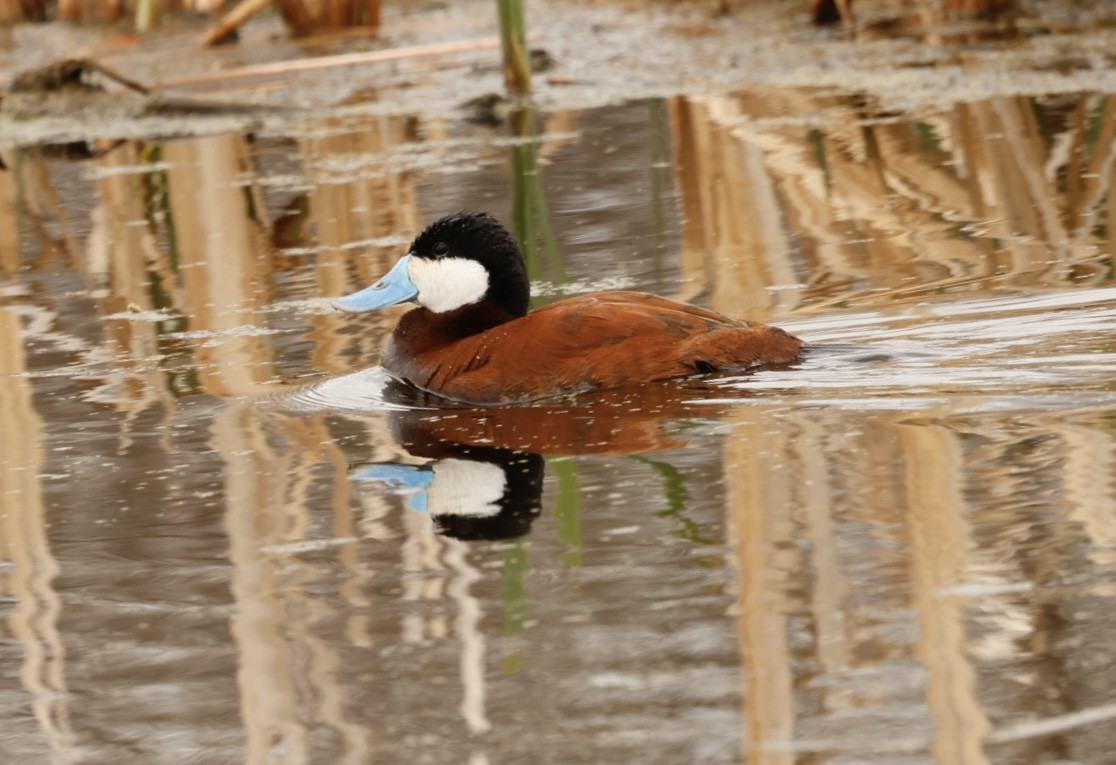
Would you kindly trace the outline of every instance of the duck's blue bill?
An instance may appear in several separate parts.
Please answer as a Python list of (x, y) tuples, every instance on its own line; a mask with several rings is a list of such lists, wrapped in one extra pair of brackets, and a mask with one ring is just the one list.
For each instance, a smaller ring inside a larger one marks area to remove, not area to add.
[(406, 504), (413, 510), (420, 513), (428, 513), (427, 496), (426, 492), (433, 480), (433, 471), (427, 466), (404, 465), (393, 463), (380, 463), (360, 467), (349, 472), (349, 479), (360, 481), (376, 481), (384, 484), (395, 493), (406, 495)]
[(355, 293), (335, 299), (332, 303), (337, 307), (348, 312), (366, 312), (410, 300), (418, 294), (418, 289), (411, 281), (408, 274), (408, 264), (412, 256), (408, 254), (399, 260), (393, 268), (381, 279), (373, 285)]

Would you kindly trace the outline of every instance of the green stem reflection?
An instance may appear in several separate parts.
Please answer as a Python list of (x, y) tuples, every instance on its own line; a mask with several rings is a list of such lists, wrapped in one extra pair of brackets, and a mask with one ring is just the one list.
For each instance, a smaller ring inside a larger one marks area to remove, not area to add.
[[(194, 350), (171, 336), (189, 329), (189, 319), (182, 314), (155, 323), (161, 360), (160, 365), (165, 371), (168, 391), (176, 398), (202, 393), (197, 363), (190, 363)], [(166, 264), (175, 274), (180, 273), (180, 255), (173, 211), (170, 204), (169, 181), (166, 170), (153, 170), (141, 176), (142, 190), (145, 206), (145, 219), (150, 230), (158, 236), (162, 228), (161, 239), (165, 242)], [(156, 269), (149, 269), (149, 295), (153, 307), (157, 310), (174, 308), (172, 295), (174, 284), (164, 284), (164, 275)], [(139, 147), (139, 158), (142, 163), (155, 167), (163, 161), (163, 149), (161, 144), (144, 144)]]
[(580, 489), (575, 462), (568, 458), (556, 458), (548, 461), (548, 465), (558, 482), (554, 511), (558, 526), (558, 538), (567, 547), (562, 559), (564, 566), (573, 568), (580, 567), (583, 561), (581, 549), (582, 543), (580, 520)]
[[(557, 282), (565, 282), (569, 276), (558, 254), (557, 241), (550, 223), (548, 206), (538, 162), (539, 134), (537, 119), (533, 109), (523, 108), (509, 115), (510, 130), (514, 140), (511, 153), (513, 203), (510, 228), (523, 249), (529, 279), (536, 281), (545, 277)], [(558, 480), (557, 515), (560, 538), (569, 548), (562, 561), (569, 566), (581, 565), (578, 481), (574, 462), (567, 460), (549, 462)], [(524, 632), (528, 619), (527, 597), (522, 577), (531, 568), (524, 540), (520, 538), (507, 550), (504, 561), (502, 602), (505, 614), (505, 635), (511, 637)], [(503, 668), (508, 675), (517, 672), (523, 663), (523, 649), (514, 649), (503, 657)], [(546, 302), (546, 298), (533, 299), (532, 306)], [(501, 0), (502, 15), (505, 3)]]
[[(512, 136), (517, 140), (511, 150), (512, 178), (513, 188), (512, 231), (522, 245), (529, 277), (533, 281), (543, 278), (545, 271), (553, 281), (562, 282), (568, 280), (568, 274), (558, 254), (557, 241), (550, 223), (547, 201), (538, 162), (538, 126), (533, 109), (520, 109), (509, 115)], [(533, 299), (532, 306), (546, 301)]]
[(673, 535), (699, 545), (712, 545), (717, 542), (707, 535), (701, 524), (685, 516), (685, 507), (689, 496), (682, 473), (674, 466), (668, 463), (653, 460), (641, 455), (631, 455), (631, 459), (650, 467), (661, 477), (663, 484), (663, 493), (667, 508), (657, 513), (656, 517), (673, 519), (675, 525)]
[[(510, 637), (518, 636), (525, 631), (528, 618), (528, 608), (523, 576), (530, 568), (528, 557), (523, 538), (519, 538), (506, 550), (504, 562), (501, 599), (505, 616), (505, 636)], [(506, 674), (516, 674), (522, 665), (523, 658), (521, 650), (515, 649), (503, 657), (503, 668)]]

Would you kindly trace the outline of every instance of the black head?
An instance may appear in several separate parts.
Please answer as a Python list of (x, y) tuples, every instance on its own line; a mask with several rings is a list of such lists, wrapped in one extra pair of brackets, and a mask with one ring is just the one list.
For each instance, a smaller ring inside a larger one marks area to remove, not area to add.
[(483, 212), (463, 211), (439, 219), (428, 226), (413, 242), (409, 253), (416, 258), (434, 261), (456, 258), (478, 261), (489, 274), (489, 289), (484, 298), (500, 306), (516, 317), (527, 314), (529, 299), (529, 283), (522, 253), (518, 243), (512, 235), (495, 217)]

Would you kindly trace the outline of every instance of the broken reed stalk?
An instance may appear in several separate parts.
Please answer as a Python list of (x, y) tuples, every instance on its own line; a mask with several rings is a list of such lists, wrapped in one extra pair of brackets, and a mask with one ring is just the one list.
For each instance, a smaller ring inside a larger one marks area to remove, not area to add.
[(942, 0), (943, 11), (947, 18), (966, 18), (970, 19), (994, 16), (1003, 13), (1011, 13), (1014, 9), (1014, 0)]
[(93, 25), (114, 23), (126, 15), (130, 6), (123, 0), (59, 0), (57, 7), (56, 20), (67, 21)]
[(820, 25), (832, 24), (839, 21), (848, 26), (853, 26), (852, 5), (852, 0), (813, 0), (810, 9), (810, 13), (813, 23)]
[(277, 0), (277, 5), (288, 28), (293, 36), (301, 37), (324, 32), (361, 27), (371, 30), (378, 30), (381, 18), (380, 0), (327, 0), (323, 3), (312, 0)]
[[(1010, 14), (1016, 10), (1016, 0), (933, 0), (929, 5), (936, 5), (947, 19), (972, 19), (993, 17), (999, 14)], [(812, 0), (810, 7), (810, 15), (815, 24), (823, 25), (840, 21), (847, 25), (851, 25), (853, 20), (852, 11), (853, 0)]]
[(156, 4), (155, 0), (137, 0), (135, 11), (135, 27), (137, 31), (148, 31), (154, 26), (157, 13)]
[(329, 68), (371, 64), (419, 57), (445, 55), (494, 48), (500, 43), (496, 38), (489, 37), (380, 50), (342, 54), (289, 61), (280, 61), (234, 68), (221, 71), (207, 72), (162, 80), (154, 84), (153, 88), (179, 88), (215, 84), (239, 80), (293, 75), (303, 72)]
[(0, 0), (0, 24), (6, 24), (31, 21), (44, 21), (47, 17), (47, 0)]
[(501, 32), (500, 34), (503, 59), (503, 69), (508, 90), (513, 94), (524, 94), (530, 91), (530, 68), (526, 40), (524, 6), (524, 0), (497, 0)]
[(225, 41), (237, 29), (250, 18), (257, 13), (270, 5), (271, 0), (243, 0), (221, 18), (218, 23), (208, 30), (199, 41), (202, 46), (211, 46)]

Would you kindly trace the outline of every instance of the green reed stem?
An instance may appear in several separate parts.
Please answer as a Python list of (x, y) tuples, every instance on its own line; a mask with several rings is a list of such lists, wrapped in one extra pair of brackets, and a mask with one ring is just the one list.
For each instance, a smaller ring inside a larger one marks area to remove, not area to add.
[(529, 92), (531, 82), (529, 59), (526, 43), (524, 0), (497, 0), (501, 32), (501, 43), (503, 58), (503, 66), (507, 88), (512, 94), (521, 95)]

